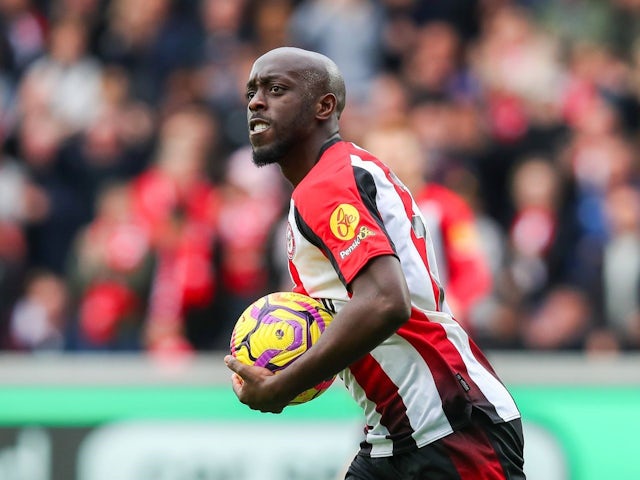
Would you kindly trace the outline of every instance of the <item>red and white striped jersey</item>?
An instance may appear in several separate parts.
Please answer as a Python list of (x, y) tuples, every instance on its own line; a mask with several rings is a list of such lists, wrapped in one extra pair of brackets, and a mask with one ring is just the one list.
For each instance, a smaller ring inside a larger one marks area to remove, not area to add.
[(367, 425), (360, 452), (376, 457), (386, 456), (423, 446), (445, 436), (468, 423), (473, 407), (482, 410), (495, 422), (510, 421), (520, 416), (514, 401), (481, 352), (450, 313), (440, 284), (431, 241), (420, 212), (407, 189), (387, 167), (365, 150), (336, 138), (325, 145), (318, 162), (293, 191), (288, 218), (287, 245), (290, 272), (297, 291), (318, 299), (337, 311), (350, 299), (348, 285), (365, 265), (375, 256), (394, 255), (399, 259), (411, 294), (412, 316), (399, 330), (362, 358), (341, 372), (341, 377), (355, 400), (363, 409)]

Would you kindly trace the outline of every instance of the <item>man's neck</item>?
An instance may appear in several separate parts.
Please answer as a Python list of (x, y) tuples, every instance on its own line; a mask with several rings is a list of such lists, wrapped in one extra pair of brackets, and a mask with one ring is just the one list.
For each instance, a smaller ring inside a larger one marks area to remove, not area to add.
[(340, 136), (339, 132), (336, 132), (330, 136), (321, 146), (316, 160), (316, 164), (318, 162), (326, 150), (336, 143), (342, 140)]

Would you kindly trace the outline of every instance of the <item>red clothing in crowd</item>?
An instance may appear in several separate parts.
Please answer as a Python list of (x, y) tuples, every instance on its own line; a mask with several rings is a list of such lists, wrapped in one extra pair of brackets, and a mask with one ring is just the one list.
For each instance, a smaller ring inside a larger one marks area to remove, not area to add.
[(465, 200), (456, 193), (440, 185), (431, 183), (424, 186), (415, 196), (415, 201), (423, 214), (435, 248), (439, 277), (446, 291), (447, 299), (457, 320), (468, 327), (468, 314), (473, 305), (488, 294), (492, 287), (492, 279), (490, 269), (481, 247), (473, 212)]

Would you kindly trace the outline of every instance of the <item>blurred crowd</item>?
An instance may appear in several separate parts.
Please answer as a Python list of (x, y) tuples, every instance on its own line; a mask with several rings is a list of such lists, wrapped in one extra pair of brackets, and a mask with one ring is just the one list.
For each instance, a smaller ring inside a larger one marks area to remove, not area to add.
[(227, 348), (232, 325), (250, 301), (270, 291), (288, 289), (283, 224), (290, 188), (276, 168), (252, 166), (246, 128), (245, 84), (253, 59), (271, 48), (289, 44), (318, 51), (334, 59), (346, 77), (348, 102), (341, 123), (343, 137), (370, 150), (391, 166), (414, 193), (439, 253), (439, 273), (454, 313), (483, 348), (615, 352), (640, 349), (640, 0), (0, 0), (0, 350), (41, 352), (102, 350), (188, 353)]

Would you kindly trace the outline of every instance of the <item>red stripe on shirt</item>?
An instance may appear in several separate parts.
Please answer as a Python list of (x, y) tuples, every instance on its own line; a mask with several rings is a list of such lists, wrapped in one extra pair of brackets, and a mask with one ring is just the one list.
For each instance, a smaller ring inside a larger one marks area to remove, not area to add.
[(289, 264), (289, 269), (290, 275), (294, 285), (293, 290), (294, 292), (306, 295), (309, 295), (303, 285), (298, 272), (293, 262), (289, 261), (288, 266)]
[(381, 416), (381, 424), (385, 426), (389, 432), (389, 438), (394, 441), (394, 450), (401, 450), (409, 446), (416, 447), (412, 437), (413, 429), (407, 416), (407, 409), (402, 398), (399, 393), (398, 388), (383, 370), (379, 364), (369, 353), (368, 354), (350, 366), (350, 370), (356, 381), (364, 391), (368, 399), (376, 405), (376, 410)]
[(437, 389), (439, 393), (445, 414), (454, 429), (459, 428), (467, 424), (470, 418), (472, 405), (469, 400), (479, 406), (485, 406), (489, 403), (480, 389), (470, 377), (465, 364), (456, 346), (447, 338), (445, 330), (441, 324), (430, 321), (424, 313), (416, 309), (412, 309), (412, 318), (396, 332), (415, 348), (430, 368)]

